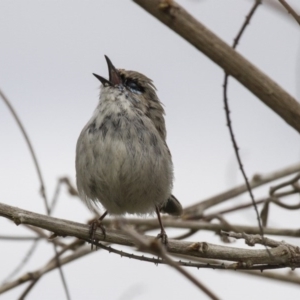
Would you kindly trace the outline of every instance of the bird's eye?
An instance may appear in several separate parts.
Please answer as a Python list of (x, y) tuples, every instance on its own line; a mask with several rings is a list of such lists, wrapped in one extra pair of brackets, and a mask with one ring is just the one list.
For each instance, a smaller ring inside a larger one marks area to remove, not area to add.
[(128, 89), (132, 92), (137, 94), (141, 94), (144, 90), (139, 84), (132, 80), (128, 79), (127, 79), (124, 84), (125, 84)]

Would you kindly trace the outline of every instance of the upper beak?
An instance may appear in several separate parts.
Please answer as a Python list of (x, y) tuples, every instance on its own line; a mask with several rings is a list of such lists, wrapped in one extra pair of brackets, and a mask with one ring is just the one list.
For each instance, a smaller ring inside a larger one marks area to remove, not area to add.
[(101, 76), (98, 75), (93, 73), (93, 74), (97, 79), (101, 81), (101, 82), (104, 86), (108, 84), (108, 85), (113, 86), (118, 85), (122, 83), (122, 80), (117, 70), (113, 65), (109, 58), (105, 55), (105, 58), (108, 66), (109, 76), (109, 80), (106, 79)]

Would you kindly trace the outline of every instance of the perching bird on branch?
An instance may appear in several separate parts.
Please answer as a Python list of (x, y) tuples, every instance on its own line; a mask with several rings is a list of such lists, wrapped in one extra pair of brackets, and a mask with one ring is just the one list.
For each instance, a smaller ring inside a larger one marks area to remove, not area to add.
[[(82, 200), (91, 208), (100, 202), (106, 210), (99, 220), (101, 221), (107, 214), (122, 215), (126, 213), (135, 214), (144, 214), (156, 212), (161, 228), (160, 238), (166, 243), (167, 237), (160, 218), (160, 212), (178, 216), (182, 213), (182, 206), (172, 194), (173, 178), (173, 167), (171, 155), (166, 142), (166, 130), (164, 116), (164, 110), (161, 103), (156, 94), (156, 90), (151, 80), (142, 74), (134, 71), (129, 71), (115, 68), (109, 58), (105, 56), (108, 66), (109, 76), (108, 80), (98, 75), (93, 75), (102, 82), (99, 103), (92, 117), (83, 129), (77, 141), (76, 154), (76, 167), (78, 192)], [(99, 224), (105, 235), (105, 229)]]

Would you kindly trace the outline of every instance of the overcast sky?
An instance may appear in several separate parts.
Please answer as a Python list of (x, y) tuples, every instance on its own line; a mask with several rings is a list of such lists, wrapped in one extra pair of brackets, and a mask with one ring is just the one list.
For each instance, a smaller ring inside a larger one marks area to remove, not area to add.
[[(52, 197), (58, 177), (67, 175), (75, 183), (75, 146), (79, 133), (92, 114), (98, 102), (99, 82), (91, 73), (108, 76), (104, 55), (108, 55), (116, 67), (138, 71), (153, 79), (160, 99), (165, 105), (168, 136), (167, 142), (172, 153), (175, 171), (174, 193), (184, 206), (216, 194), (243, 182), (236, 163), (225, 120), (222, 95), (223, 71), (200, 52), (131, 1), (74, 1), (0, 0), (0, 87), (17, 111), (33, 143), (45, 180), (48, 197)], [(98, 251), (64, 268), (72, 299), (198, 299), (204, 297), (192, 284), (168, 267), (139, 262)], [(250, 178), (254, 173), (268, 173), (298, 162), (300, 158), (300, 135), (259, 100), (233, 79), (229, 80), (229, 98), (234, 129), (246, 170)], [(265, 5), (259, 8), (238, 47), (238, 51), (295, 97), (300, 98), (300, 68), (299, 25), (287, 15), (279, 14)], [(39, 182), (28, 149), (16, 124), (4, 103), (0, 100), (0, 136), (1, 140), (0, 171), (1, 202), (40, 213), (46, 213), (39, 193)], [(298, 287), (238, 274), (211, 270), (189, 270), (218, 295), (222, 299), (267, 299), (281, 299), (299, 294)], [(239, 0), (207, 1), (183, 0), (179, 2), (201, 22), (225, 41), (231, 44), (253, 2)], [(79, 200), (69, 197), (64, 190), (53, 216), (85, 223), (92, 215)], [(16, 267), (30, 247), (30, 243), (15, 244), (1, 241), (0, 280)], [(58, 272), (54, 271), (42, 278), (30, 295), (29, 299), (65, 299)], [(272, 207), (269, 225), (277, 227), (299, 228), (299, 212)], [(45, 242), (41, 242), (34, 258), (20, 274), (40, 268), (53, 254), (53, 249)], [(242, 224), (257, 225), (253, 209), (230, 215), (230, 221)], [(1, 218), (0, 222), (1, 234), (29, 234), (29, 232)], [(190, 240), (221, 244), (220, 239), (210, 232), (200, 232)], [(3, 295), (0, 299), (15, 299), (25, 290), (24, 286)], [(255, 191), (256, 196), (266, 195), (268, 187)], [(288, 0), (300, 12), (298, 0)], [(247, 195), (237, 198), (234, 203), (248, 199)], [(300, 246), (298, 239), (284, 239)], [(241, 241), (232, 245), (243, 246)]]

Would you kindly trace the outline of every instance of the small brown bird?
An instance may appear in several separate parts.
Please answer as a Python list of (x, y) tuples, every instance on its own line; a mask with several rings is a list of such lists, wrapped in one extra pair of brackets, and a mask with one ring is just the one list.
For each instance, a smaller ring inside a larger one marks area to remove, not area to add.
[(144, 214), (156, 212), (162, 230), (159, 235), (166, 244), (167, 237), (160, 218), (160, 211), (175, 216), (182, 214), (182, 206), (171, 193), (173, 185), (173, 166), (170, 152), (166, 143), (166, 131), (163, 107), (156, 94), (156, 90), (151, 80), (142, 74), (134, 71), (128, 71), (114, 67), (109, 58), (105, 56), (108, 66), (109, 80), (98, 75), (92, 74), (102, 82), (99, 103), (92, 117), (83, 129), (77, 141), (76, 158), (77, 185), (80, 197), (91, 209), (100, 202), (107, 211), (99, 218), (100, 222), (107, 214), (120, 215), (127, 213), (134, 214)]

